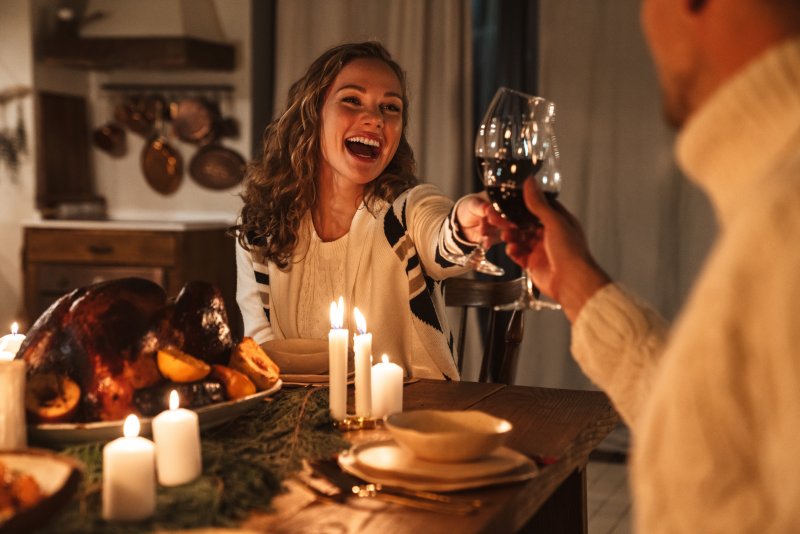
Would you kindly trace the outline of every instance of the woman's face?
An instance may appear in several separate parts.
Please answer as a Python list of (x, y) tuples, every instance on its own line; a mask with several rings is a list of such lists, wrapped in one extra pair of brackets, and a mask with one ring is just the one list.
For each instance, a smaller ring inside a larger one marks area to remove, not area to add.
[(395, 154), (403, 131), (403, 111), (402, 88), (398, 78), (387, 64), (377, 58), (355, 59), (343, 67), (328, 90), (323, 104), (321, 116), (321, 178), (332, 178), (339, 186), (354, 185), (361, 187), (373, 180), (384, 170)]

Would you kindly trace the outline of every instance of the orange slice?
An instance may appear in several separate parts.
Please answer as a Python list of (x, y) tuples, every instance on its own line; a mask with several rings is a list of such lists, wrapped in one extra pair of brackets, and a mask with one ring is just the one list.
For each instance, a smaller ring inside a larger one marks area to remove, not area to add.
[(256, 393), (256, 386), (245, 374), (226, 366), (220, 365), (212, 365), (212, 376), (220, 380), (224, 385), (228, 398), (231, 400), (242, 398)]
[(209, 364), (174, 347), (168, 347), (158, 351), (157, 356), (157, 365), (159, 370), (164, 377), (174, 382), (183, 383), (198, 381), (208, 376), (211, 370)]

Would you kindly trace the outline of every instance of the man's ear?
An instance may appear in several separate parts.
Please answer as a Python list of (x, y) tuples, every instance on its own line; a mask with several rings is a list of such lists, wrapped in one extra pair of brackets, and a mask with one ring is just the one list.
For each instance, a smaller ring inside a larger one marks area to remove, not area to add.
[(705, 6), (706, 4), (706, 0), (688, 0), (688, 5), (689, 9), (693, 12), (698, 12), (702, 10)]

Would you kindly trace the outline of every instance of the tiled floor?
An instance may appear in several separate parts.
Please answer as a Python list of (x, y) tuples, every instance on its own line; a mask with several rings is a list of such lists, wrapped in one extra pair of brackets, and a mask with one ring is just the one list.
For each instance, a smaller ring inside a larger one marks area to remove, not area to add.
[(587, 467), (587, 488), (588, 534), (628, 534), (632, 532), (631, 521), (631, 506), (628, 488), (627, 465), (623, 463), (613, 463), (591, 460)]
[(600, 453), (594, 454), (587, 467), (587, 488), (588, 534), (628, 534), (632, 532), (631, 519), (631, 505), (629, 493), (627, 464), (625, 462), (627, 456), (629, 437), (628, 429), (623, 425), (619, 425), (604, 441), (599, 448)]

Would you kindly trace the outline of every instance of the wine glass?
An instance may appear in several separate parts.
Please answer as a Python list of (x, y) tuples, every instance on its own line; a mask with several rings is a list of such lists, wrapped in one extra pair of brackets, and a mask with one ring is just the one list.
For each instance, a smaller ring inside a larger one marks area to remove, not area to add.
[[(480, 242), (471, 252), (467, 254), (450, 252), (445, 249), (439, 251), (444, 258), (452, 263), (463, 266), (467, 266), (480, 273), (498, 276), (506, 274), (503, 268), (489, 261), (486, 256), (486, 250)], [(481, 165), (482, 157), (479, 153), (480, 142), (482, 133), (485, 129), (486, 119), (490, 117), (488, 113), (479, 127), (476, 139), (475, 155), (478, 163), (478, 173), (481, 179), (481, 182), (485, 182)]]
[[(553, 126), (555, 107), (551, 101), (507, 88), (502, 86), (494, 96), (482, 122), (477, 136), (475, 153), (482, 171), (485, 189), (492, 205), (499, 214), (517, 225), (520, 230), (534, 232), (542, 223), (526, 208), (523, 197), (523, 184), (528, 177), (533, 177), (547, 198), (552, 200), (558, 195), (561, 185), (561, 179), (558, 167), (558, 154)], [(523, 269), (523, 292), (517, 300), (509, 304), (497, 306), (496, 310), (561, 309), (559, 304), (539, 299), (539, 294), (528, 275), (527, 270)]]

